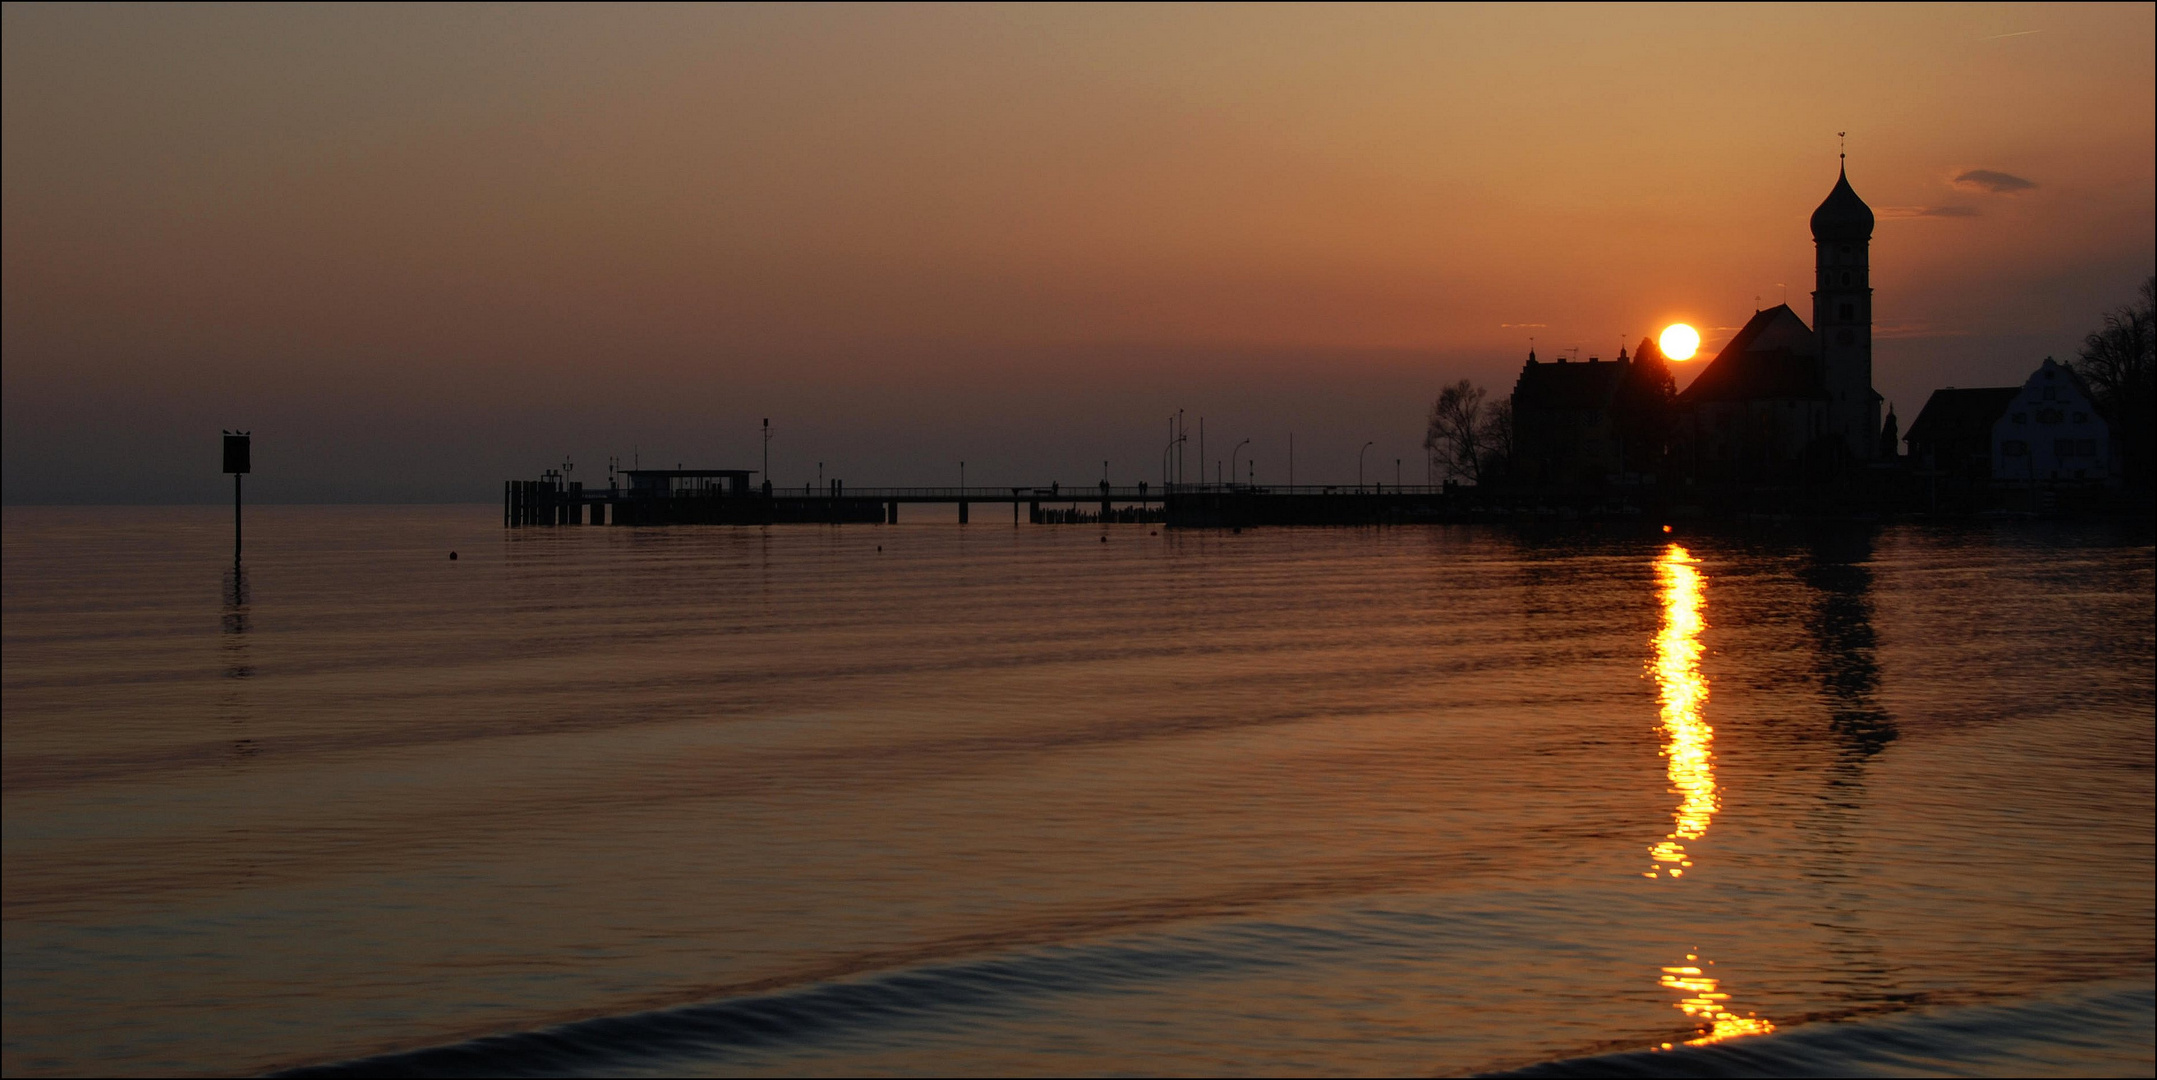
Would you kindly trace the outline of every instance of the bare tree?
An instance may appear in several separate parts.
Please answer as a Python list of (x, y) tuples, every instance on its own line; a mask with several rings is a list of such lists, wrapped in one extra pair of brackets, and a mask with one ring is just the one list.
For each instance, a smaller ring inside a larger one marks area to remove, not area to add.
[(1444, 388), (1431, 408), (1424, 445), (1441, 467), (1447, 480), (1465, 478), (1471, 483), (1481, 483), (1486, 423), (1483, 404), (1487, 392), (1464, 379)]
[(2128, 479), (2138, 485), (2147, 485), (2151, 480), (2152, 414), (2157, 408), (2157, 400), (2153, 400), (2153, 369), (2157, 369), (2157, 275), (2142, 284), (2138, 301), (2103, 316), (2103, 327), (2087, 336), (2079, 356), (2070, 366), (2088, 383), (2121, 440)]

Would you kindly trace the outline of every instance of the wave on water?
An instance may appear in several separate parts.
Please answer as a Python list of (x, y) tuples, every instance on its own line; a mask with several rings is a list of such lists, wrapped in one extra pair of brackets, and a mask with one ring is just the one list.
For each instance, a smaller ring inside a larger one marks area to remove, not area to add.
[(1045, 950), (1027, 955), (918, 969), (854, 981), (820, 984), (786, 992), (572, 1022), (541, 1030), (488, 1036), (449, 1045), (288, 1070), (274, 1075), (290, 1077), (505, 1076), (599, 1075), (662, 1068), (667, 1062), (723, 1060), (902, 1024), (930, 1022), (940, 1014), (992, 1015), (1016, 1011), (1024, 1001), (1047, 995), (1097, 992), (1153, 980), (1227, 974), (1275, 962), (1213, 949), (1097, 946)]
[(2147, 982), (2133, 985), (2110, 983), (2032, 1001), (1959, 1007), (1796, 1026), (1776, 1034), (1705, 1045), (1605, 1054), (1546, 1062), (1489, 1076), (1529, 1078), (1558, 1077), (1696, 1077), (2057, 1076), (2149, 1076), (2157, 1065), (2157, 989)]
[[(560, 1076), (666, 1072), (695, 1065), (744, 1064), (755, 1058), (901, 1031), (941, 1030), (1020, 1013), (1044, 997), (1134, 990), (1140, 983), (1228, 975), (1294, 962), (1286, 956), (1264, 960), (1243, 949), (1206, 948), (1187, 942), (1177, 945), (1062, 947), (674, 1008), (588, 1019), (532, 1031), (493, 1035), (447, 1045), (289, 1070), (275, 1075), (294, 1077), (395, 1076)], [(2091, 984), (2041, 998), (1799, 1023), (1774, 1034), (1669, 1050), (1641, 1050), (1553, 1060), (1485, 1076), (1514, 1077), (2041, 1076), (2150, 1075), (2157, 1064), (2157, 985), (2139, 980)], [(1292, 952), (1326, 948), (1328, 935), (1293, 934)]]

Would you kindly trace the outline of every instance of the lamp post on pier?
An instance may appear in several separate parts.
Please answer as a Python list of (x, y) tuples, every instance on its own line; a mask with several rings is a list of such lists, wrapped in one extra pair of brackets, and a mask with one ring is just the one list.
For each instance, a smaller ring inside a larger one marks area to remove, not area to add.
[(1364, 484), (1364, 455), (1370, 447), (1374, 445), (1374, 441), (1367, 441), (1359, 451), (1358, 464), (1358, 491), (1360, 492)]

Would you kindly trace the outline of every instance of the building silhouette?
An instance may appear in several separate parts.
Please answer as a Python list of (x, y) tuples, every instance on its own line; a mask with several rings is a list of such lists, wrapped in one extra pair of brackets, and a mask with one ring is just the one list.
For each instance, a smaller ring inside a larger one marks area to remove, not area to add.
[(1597, 357), (1571, 363), (1562, 355), (1552, 362), (1540, 363), (1532, 349), (1511, 394), (1516, 445), (1510, 472), (1517, 479), (1543, 484), (1591, 483), (1620, 468), (1613, 409), (1629, 360), (1622, 351), (1617, 361), (1605, 362)]
[(2114, 452), (2111, 427), (2099, 409), (2090, 390), (2078, 374), (2049, 357), (2008, 400), (2003, 414), (1992, 423), (1992, 477), (1997, 482), (2015, 483), (2106, 482), (2114, 477), (2118, 455)]
[(1682, 393), (1673, 393), (1670, 372), (1651, 340), (1613, 362), (1538, 362), (1532, 351), (1512, 394), (1515, 451), (1511, 479), (1527, 484), (1576, 486), (1618, 479), (1637, 483), (1673, 473), (1713, 481), (1776, 485), (1818, 479), (1894, 453), (1881, 444), (1881, 396), (1872, 388), (1872, 299), (1868, 254), (1875, 216), (1850, 185), (1845, 169), (1810, 219), (1816, 257), (1812, 325), (1785, 304), (1755, 312)]
[(1992, 479), (1993, 425), (2006, 414), (2008, 404), (2020, 391), (2014, 387), (1948, 388), (1934, 390), (1904, 437), (1910, 449), (1910, 466), (1933, 476), (1958, 482), (1981, 483)]
[(1834, 397), (1826, 378), (1818, 337), (1787, 304), (1757, 312), (1677, 398), (1681, 452), (1679, 466), (1696, 476), (1716, 480), (1767, 483), (1789, 482), (1827, 469), (1853, 456), (1835, 431)]
[(1850, 465), (1880, 458), (1881, 397), (1872, 387), (1872, 290), (1869, 283), (1869, 245), (1876, 218), (1850, 185), (1845, 171), (1809, 220), (1817, 254), (1811, 327), (1786, 304), (1756, 312), (1676, 400), (1683, 443), (1680, 466), (1702, 478), (1759, 483), (1783, 483), (1825, 476)]
[(2020, 386), (1940, 389), (1933, 393), (1906, 436), (1912, 465), (1930, 479), (1950, 481), (1957, 491), (1989, 485), (2113, 483), (2120, 477), (2120, 457), (2113, 424), (2096, 402), (2090, 388), (2076, 372), (2048, 357)]
[(1622, 348), (1614, 362), (1591, 357), (1585, 362), (1570, 362), (1562, 356), (1553, 362), (1539, 362), (1532, 350), (1511, 394), (1515, 448), (1509, 471), (1513, 480), (1540, 485), (1580, 486), (1649, 474), (1659, 469), (1666, 451), (1668, 411), (1675, 384), (1664, 359), (1652, 340), (1644, 339), (1631, 356)]

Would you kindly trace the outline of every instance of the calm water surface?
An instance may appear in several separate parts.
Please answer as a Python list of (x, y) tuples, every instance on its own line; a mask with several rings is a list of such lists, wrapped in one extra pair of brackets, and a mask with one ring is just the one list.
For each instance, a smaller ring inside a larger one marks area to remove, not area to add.
[(4, 1069), (8, 1074), (250, 1072), (345, 1064), (365, 1073), (972, 1072), (1434, 1073), (1544, 1071), (2149, 1073), (2153, 1055), (2153, 559), (2149, 536), (2096, 525), (1531, 535), (1472, 527), (1153, 535), (1148, 526), (926, 525), (502, 531), (494, 508), (260, 508), (241, 574), (219, 510), (6, 508), (4, 519)]

